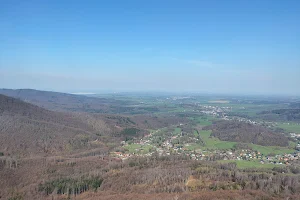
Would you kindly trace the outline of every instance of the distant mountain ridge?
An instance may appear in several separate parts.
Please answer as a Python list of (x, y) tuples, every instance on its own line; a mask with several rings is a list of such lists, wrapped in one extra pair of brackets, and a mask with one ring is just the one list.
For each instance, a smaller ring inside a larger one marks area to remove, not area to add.
[(50, 110), (61, 111), (84, 111), (88, 112), (91, 111), (101, 113), (105, 113), (109, 108), (109, 104), (115, 103), (113, 101), (103, 98), (90, 97), (82, 95), (79, 95), (64, 93), (48, 91), (43, 91), (31, 89), (0, 89), (0, 94), (16, 98), (24, 101)]

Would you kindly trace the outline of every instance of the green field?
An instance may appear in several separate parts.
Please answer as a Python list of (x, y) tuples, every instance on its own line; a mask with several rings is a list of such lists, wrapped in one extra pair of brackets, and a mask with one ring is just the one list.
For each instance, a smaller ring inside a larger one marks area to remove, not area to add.
[[(213, 137), (210, 137), (211, 133), (211, 131), (200, 131), (200, 135), (202, 139), (205, 143), (205, 148), (208, 149), (230, 149), (235, 147), (233, 146), (237, 143), (236, 142), (222, 141), (217, 138)], [(276, 154), (293, 153), (295, 150), (293, 148), (273, 146), (264, 146), (253, 144), (249, 144), (249, 145), (252, 149), (260, 152), (265, 155), (268, 155), (272, 153)], [(197, 132), (193, 133), (196, 134), (196, 133)]]
[(153, 147), (150, 145), (145, 145), (135, 144), (131, 144), (124, 147), (124, 148), (130, 152), (128, 153), (140, 153), (145, 154), (150, 152), (150, 149)]
[(231, 111), (233, 113), (245, 115), (256, 118), (258, 115), (258, 113), (263, 112), (261, 111), (276, 109), (278, 105), (277, 104), (273, 105), (267, 104), (238, 104), (231, 103), (225, 105), (228, 106), (232, 108)]
[(239, 169), (254, 168), (262, 168), (271, 169), (275, 167), (276, 165), (269, 163), (262, 164), (257, 160), (249, 160), (251, 161), (243, 160), (238, 160), (234, 161), (230, 160), (223, 160), (218, 162), (223, 163), (233, 163), (233, 162), (237, 164), (237, 166)]
[(191, 151), (197, 150), (198, 149), (202, 149), (203, 147), (203, 145), (198, 144), (195, 143), (191, 144), (187, 145), (189, 146), (185, 145), (185, 148)]
[(177, 135), (181, 134), (181, 128), (175, 128), (173, 133), (175, 134), (173, 135)]
[(207, 126), (212, 124), (212, 122), (215, 118), (208, 116), (204, 116), (200, 117), (194, 118), (192, 119), (198, 124), (202, 126)]
[(277, 127), (281, 128), (289, 132), (299, 133), (300, 135), (300, 124), (292, 123), (278, 123)]
[(205, 144), (205, 148), (208, 149), (228, 149), (233, 148), (236, 143), (237, 142), (234, 142), (222, 141), (217, 138), (213, 137), (209, 137), (211, 136), (211, 132), (210, 130), (208, 131), (200, 131), (200, 136), (204, 142)]
[(294, 149), (282, 147), (274, 146), (264, 146), (252, 144), (249, 144), (250, 147), (254, 150), (258, 151), (263, 154), (266, 155), (268, 155), (272, 153), (272, 154), (276, 154), (293, 153), (295, 150)]
[(194, 132), (193, 132), (195, 137), (197, 137), (199, 135), (197, 131), (195, 129)]

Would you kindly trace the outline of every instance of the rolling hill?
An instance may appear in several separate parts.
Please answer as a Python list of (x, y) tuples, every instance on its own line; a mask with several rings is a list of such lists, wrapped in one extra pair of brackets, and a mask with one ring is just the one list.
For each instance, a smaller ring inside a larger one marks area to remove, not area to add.
[[(98, 119), (97, 120), (88, 115), (74, 114), (50, 111), (14, 98), (3, 95), (0, 95), (0, 151), (7, 155), (11, 154), (16, 155), (46, 155), (67, 152), (82, 148), (82, 147), (87, 148), (91, 147), (90, 141), (100, 139), (96, 134), (101, 132), (104, 135), (108, 135), (113, 131), (104, 122)], [(101, 147), (106, 146), (99, 141), (98, 146)]]
[(0, 94), (16, 98), (35, 105), (51, 110), (58, 111), (70, 111), (89, 112), (104, 113), (108, 111), (110, 107), (110, 105), (119, 104), (119, 101), (111, 100), (103, 98), (90, 97), (82, 95), (77, 95), (65, 93), (56, 92), (48, 91), (44, 91), (29, 89), (15, 89), (17, 90), (9, 89), (0, 89)]
[(279, 133), (275, 133), (268, 129), (259, 125), (256, 125), (244, 122), (234, 121), (216, 121), (213, 125), (205, 127), (206, 130), (212, 130), (212, 136), (219, 138), (220, 140), (247, 143), (251, 143), (260, 145), (265, 146), (288, 146), (288, 138), (283, 135)]

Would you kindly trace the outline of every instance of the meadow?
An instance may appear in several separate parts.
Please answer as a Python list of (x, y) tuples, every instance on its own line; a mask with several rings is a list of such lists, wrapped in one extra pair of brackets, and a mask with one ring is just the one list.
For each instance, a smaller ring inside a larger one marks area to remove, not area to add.
[[(199, 132), (201, 139), (204, 141), (205, 145), (201, 147), (203, 148), (206, 149), (218, 149), (222, 150), (229, 149), (233, 149), (236, 143), (237, 142), (223, 141), (222, 141), (217, 138), (211, 136), (211, 132), (210, 130), (206, 131), (203, 131), (203, 130)], [(254, 150), (258, 151), (263, 154), (265, 155), (274, 154), (292, 153), (295, 151), (292, 147), (288, 147), (268, 146), (264, 146), (253, 144), (249, 144), (250, 147)], [(197, 145), (193, 146), (189, 146), (189, 150), (190, 149), (194, 147), (200, 147), (202, 146), (200, 145)], [(195, 131), (194, 135), (196, 133)]]
[(126, 146), (123, 147), (127, 150), (128, 150), (129, 153), (138, 153), (145, 154), (150, 152), (150, 151), (153, 147), (150, 145), (146, 145), (134, 144), (130, 144)]
[(217, 162), (222, 163), (236, 163), (236, 164), (239, 169), (256, 168), (272, 169), (277, 165), (269, 163), (262, 164), (257, 160), (234, 160), (236, 161), (228, 160), (222, 160)]
[(298, 123), (277, 123), (277, 127), (281, 128), (289, 132), (292, 132), (300, 134), (300, 124)]
[[(217, 138), (213, 137), (211, 137), (211, 132), (210, 130), (206, 131), (203, 130), (199, 132), (199, 134), (204, 143), (204, 147), (203, 145), (202, 148), (207, 149), (230, 149), (235, 147), (233, 146), (237, 143), (235, 142), (222, 141)], [(198, 146), (200, 146), (199, 144)]]

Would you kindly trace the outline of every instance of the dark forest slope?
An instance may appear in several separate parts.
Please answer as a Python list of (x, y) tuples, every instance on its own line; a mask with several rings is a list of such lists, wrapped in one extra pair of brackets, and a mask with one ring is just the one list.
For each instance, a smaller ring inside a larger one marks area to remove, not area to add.
[(265, 111), (258, 113), (258, 117), (259, 117), (262, 119), (272, 121), (289, 121), (300, 122), (300, 108), (292, 108), (288, 109), (278, 109), (269, 111)]
[(255, 125), (243, 122), (235, 121), (217, 121), (212, 125), (204, 128), (212, 130), (212, 136), (219, 138), (220, 140), (247, 143), (251, 143), (266, 146), (288, 146), (288, 140), (283, 134), (275, 133), (268, 129), (258, 125)]

